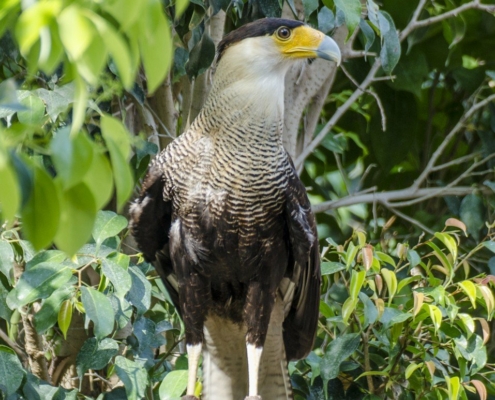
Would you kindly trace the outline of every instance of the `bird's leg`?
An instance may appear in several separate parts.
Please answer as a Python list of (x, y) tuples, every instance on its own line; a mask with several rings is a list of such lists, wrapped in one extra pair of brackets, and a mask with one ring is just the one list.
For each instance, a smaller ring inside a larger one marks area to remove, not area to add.
[(249, 390), (248, 395), (244, 400), (261, 400), (259, 394), (259, 372), (264, 343), (266, 338), (269, 322), (275, 299), (274, 291), (258, 282), (251, 282), (248, 290), (244, 312), (244, 317), (247, 327), (246, 343), (249, 379)]
[(263, 350), (263, 347), (257, 347), (253, 344), (247, 343), (247, 359), (248, 363), (249, 383), (249, 388), (248, 397), (246, 397), (246, 400), (250, 400), (261, 399), (258, 395), (258, 383), (260, 362)]
[(187, 387), (186, 396), (191, 396), (194, 398), (196, 383), (197, 375), (197, 371), (201, 354), (202, 348), (202, 343), (193, 345), (187, 344), (186, 346), (188, 357), (188, 382)]

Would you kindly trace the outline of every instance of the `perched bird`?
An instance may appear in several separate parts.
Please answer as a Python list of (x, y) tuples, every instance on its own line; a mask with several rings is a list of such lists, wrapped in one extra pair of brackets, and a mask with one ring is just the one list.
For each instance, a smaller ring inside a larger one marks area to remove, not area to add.
[(227, 35), (218, 45), (215, 71), (212, 87), (204, 106), (188, 130), (178, 137), (151, 162), (140, 196), (131, 207), (131, 230), (143, 255), (154, 264), (184, 322), (186, 345), (189, 361), (188, 384), (185, 399), (195, 399), (194, 394), (200, 355), (203, 354), (203, 400), (276, 400), (293, 398), (286, 361), (304, 357), (312, 348), (317, 327), (320, 292), (320, 265), (315, 221), (305, 189), (282, 143), (284, 108), (284, 78), (290, 66), (318, 57), (339, 63), (341, 58), (338, 46), (331, 38), (299, 21), (265, 18), (243, 26)]

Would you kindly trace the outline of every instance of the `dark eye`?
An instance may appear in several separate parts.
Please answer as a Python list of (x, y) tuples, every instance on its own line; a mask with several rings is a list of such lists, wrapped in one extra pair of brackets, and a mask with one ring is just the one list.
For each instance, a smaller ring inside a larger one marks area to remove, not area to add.
[(277, 32), (277, 36), (281, 39), (284, 40), (288, 39), (291, 35), (291, 32), (289, 28), (285, 27), (280, 27)]

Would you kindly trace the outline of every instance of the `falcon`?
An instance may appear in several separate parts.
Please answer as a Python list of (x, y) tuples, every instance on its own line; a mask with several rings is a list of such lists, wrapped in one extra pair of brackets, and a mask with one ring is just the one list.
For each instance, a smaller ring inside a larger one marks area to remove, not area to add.
[(279, 400), (293, 398), (286, 361), (305, 357), (312, 348), (318, 323), (321, 279), (316, 224), (305, 189), (282, 143), (284, 112), (284, 78), (290, 67), (320, 57), (340, 64), (340, 50), (333, 39), (299, 21), (273, 18), (266, 18), (247, 24), (228, 34), (218, 45), (212, 88), (202, 109), (187, 131), (178, 137), (151, 162), (139, 197), (130, 208), (132, 234), (146, 259), (154, 263), (184, 323), (186, 347), (189, 362), (187, 390), (183, 400), (194, 400), (198, 367), (202, 353), (203, 400)]

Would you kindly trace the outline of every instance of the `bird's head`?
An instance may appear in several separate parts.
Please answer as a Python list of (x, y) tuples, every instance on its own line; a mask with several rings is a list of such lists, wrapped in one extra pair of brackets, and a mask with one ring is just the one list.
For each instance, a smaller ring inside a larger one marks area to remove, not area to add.
[(299, 21), (275, 18), (265, 18), (245, 25), (230, 33), (220, 42), (217, 51), (217, 64), (219, 68), (223, 64), (230, 64), (230, 68), (240, 69), (243, 65), (255, 73), (273, 71), (285, 73), (289, 66), (300, 60), (318, 58), (333, 61), (339, 64), (341, 60), (341, 52), (336, 42), (331, 38)]

